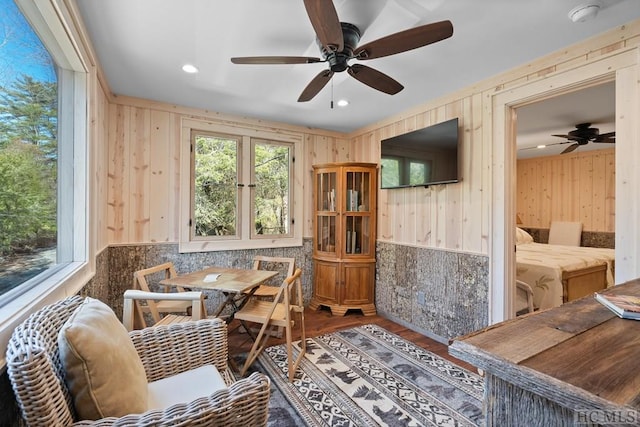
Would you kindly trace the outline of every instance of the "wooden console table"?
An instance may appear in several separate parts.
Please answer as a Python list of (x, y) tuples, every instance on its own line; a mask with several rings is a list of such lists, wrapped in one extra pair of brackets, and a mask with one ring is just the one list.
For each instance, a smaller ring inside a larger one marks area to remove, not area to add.
[[(510, 320), (456, 339), (449, 348), (449, 353), (483, 370), (485, 374), (485, 394), (486, 426), (560, 426), (609, 424), (622, 425), (640, 425), (640, 321), (620, 319), (590, 295), (555, 308)], [(602, 292), (640, 295), (640, 278)]]

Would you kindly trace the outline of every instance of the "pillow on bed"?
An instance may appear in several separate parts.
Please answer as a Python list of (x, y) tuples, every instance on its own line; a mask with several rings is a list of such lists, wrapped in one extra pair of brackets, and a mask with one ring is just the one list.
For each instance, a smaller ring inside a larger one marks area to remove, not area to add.
[(516, 245), (518, 245), (528, 243), (532, 243), (534, 240), (530, 234), (518, 227), (516, 227)]

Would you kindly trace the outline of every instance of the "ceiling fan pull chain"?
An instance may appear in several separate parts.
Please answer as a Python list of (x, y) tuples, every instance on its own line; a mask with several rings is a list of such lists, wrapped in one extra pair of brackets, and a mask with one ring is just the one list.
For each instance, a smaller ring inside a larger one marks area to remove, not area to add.
[(333, 109), (334, 107), (334, 91), (333, 78), (331, 78), (331, 97), (330, 108)]

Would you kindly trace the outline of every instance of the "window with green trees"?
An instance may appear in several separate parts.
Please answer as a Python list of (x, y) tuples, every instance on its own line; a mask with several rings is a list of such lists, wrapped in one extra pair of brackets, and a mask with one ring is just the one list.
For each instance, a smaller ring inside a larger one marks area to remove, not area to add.
[[(192, 160), (194, 185), (192, 195), (193, 206), (192, 231), (192, 239), (219, 239), (223, 240), (236, 239), (241, 240), (271, 237), (290, 236), (292, 217), (291, 207), (292, 157), (293, 144), (283, 142), (212, 133), (200, 131), (194, 131), (192, 136), (193, 152)], [(244, 219), (251, 226), (243, 232)], [(248, 195), (248, 200), (242, 199)]]
[(0, 7), (3, 11), (0, 20), (0, 106), (0, 295), (5, 294), (46, 270), (56, 262), (57, 237), (58, 115), (58, 86), (54, 63), (47, 50), (14, 3), (9, 0), (0, 0)]

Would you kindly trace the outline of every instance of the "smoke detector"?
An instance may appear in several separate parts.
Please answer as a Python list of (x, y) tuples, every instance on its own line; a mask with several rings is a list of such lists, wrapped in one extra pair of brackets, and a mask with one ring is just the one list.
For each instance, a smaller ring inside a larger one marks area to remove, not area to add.
[(572, 9), (568, 14), (569, 19), (575, 23), (584, 22), (595, 18), (599, 11), (601, 7), (598, 2), (592, 2), (579, 5)]

